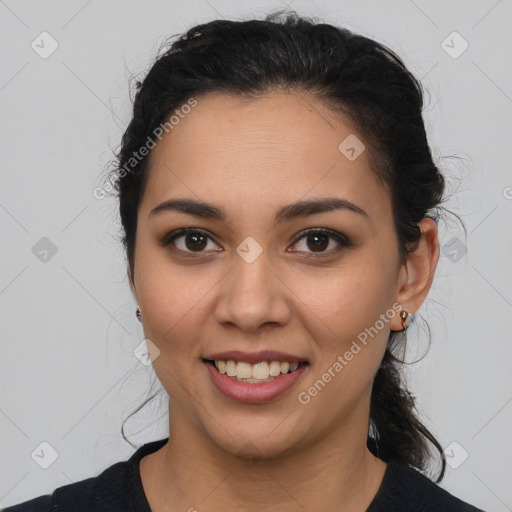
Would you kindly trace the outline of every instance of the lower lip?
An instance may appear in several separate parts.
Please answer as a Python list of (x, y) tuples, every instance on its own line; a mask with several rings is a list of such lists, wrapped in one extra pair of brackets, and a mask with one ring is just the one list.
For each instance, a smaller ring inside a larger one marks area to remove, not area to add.
[(221, 374), (212, 364), (203, 362), (210, 374), (212, 381), (223, 394), (232, 399), (246, 403), (262, 403), (271, 401), (276, 399), (288, 391), (294, 385), (307, 369), (307, 365), (301, 366), (294, 372), (276, 377), (271, 381), (263, 383), (248, 383), (236, 381), (229, 377), (225, 374)]

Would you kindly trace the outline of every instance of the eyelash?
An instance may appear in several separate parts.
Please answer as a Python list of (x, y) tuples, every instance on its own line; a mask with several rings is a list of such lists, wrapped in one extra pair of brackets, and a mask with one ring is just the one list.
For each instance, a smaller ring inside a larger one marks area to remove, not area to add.
[[(335, 253), (339, 252), (342, 248), (349, 248), (352, 244), (346, 236), (336, 231), (325, 228), (314, 228), (312, 229), (308, 229), (298, 234), (291, 245), (294, 245), (304, 238), (310, 235), (325, 235), (334, 239), (339, 245), (337, 249), (316, 253), (312, 252), (306, 254), (310, 254), (314, 256), (305, 256), (305, 258), (313, 259), (331, 256)], [(168, 234), (161, 240), (160, 245), (164, 247), (170, 246), (177, 238), (191, 234), (200, 234), (214, 241), (207, 232), (197, 228), (182, 228)], [(188, 252), (174, 247), (171, 249), (182, 252), (184, 256), (194, 258), (201, 257), (202, 252)], [(305, 252), (303, 251), (293, 251), (296, 252)]]

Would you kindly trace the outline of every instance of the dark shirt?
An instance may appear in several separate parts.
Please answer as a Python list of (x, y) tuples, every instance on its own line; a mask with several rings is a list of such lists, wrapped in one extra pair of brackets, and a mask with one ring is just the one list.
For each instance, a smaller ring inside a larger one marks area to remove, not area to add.
[[(57, 488), (51, 495), (44, 495), (4, 509), (3, 512), (84, 512), (88, 511), (117, 512), (151, 512), (142, 484), (139, 469), (139, 462), (144, 456), (154, 452), (166, 444), (168, 438), (144, 444), (127, 460), (113, 464), (97, 476)], [(383, 480), (378, 492), (366, 512), (484, 512), (460, 500), (441, 488), (416, 470), (402, 463), (388, 462)]]

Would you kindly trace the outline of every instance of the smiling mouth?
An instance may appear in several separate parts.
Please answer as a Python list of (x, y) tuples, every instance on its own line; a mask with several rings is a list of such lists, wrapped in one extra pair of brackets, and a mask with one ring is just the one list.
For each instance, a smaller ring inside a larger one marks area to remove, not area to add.
[(231, 378), (233, 381), (254, 384), (270, 382), (284, 375), (292, 373), (305, 366), (309, 365), (308, 361), (295, 362), (269, 361), (263, 361), (253, 364), (247, 362), (230, 360), (215, 360), (203, 359), (204, 362), (214, 367), (218, 372)]

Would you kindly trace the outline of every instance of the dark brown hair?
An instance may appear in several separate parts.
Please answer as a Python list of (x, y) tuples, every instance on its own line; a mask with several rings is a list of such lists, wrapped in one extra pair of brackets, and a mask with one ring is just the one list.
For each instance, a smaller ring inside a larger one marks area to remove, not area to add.
[[(148, 177), (148, 156), (127, 165), (171, 114), (188, 100), (214, 91), (253, 97), (275, 89), (294, 89), (307, 92), (340, 114), (348, 115), (369, 147), (373, 170), (390, 193), (401, 261), (405, 261), (408, 252), (414, 249), (420, 237), (418, 224), (425, 216), (437, 220), (444, 191), (444, 179), (434, 162), (428, 144), (422, 117), (423, 95), (421, 84), (408, 70), (402, 60), (386, 46), (352, 31), (298, 16), (294, 11), (280, 11), (269, 15), (263, 20), (234, 21), (218, 20), (195, 26), (162, 49), (142, 82), (137, 80), (132, 119), (123, 136), (113, 175), (114, 188), (118, 194), (124, 244), (131, 276), (134, 269), (134, 253), (138, 209)], [(398, 460), (424, 471), (432, 457), (429, 449), (434, 448), (440, 456), (441, 470), (436, 482), (442, 481), (446, 465), (441, 446), (416, 415), (414, 397), (408, 392), (401, 374), (402, 363), (395, 355), (403, 334), (391, 332), (384, 358), (374, 380), (370, 411), (369, 449), (384, 461)]]

